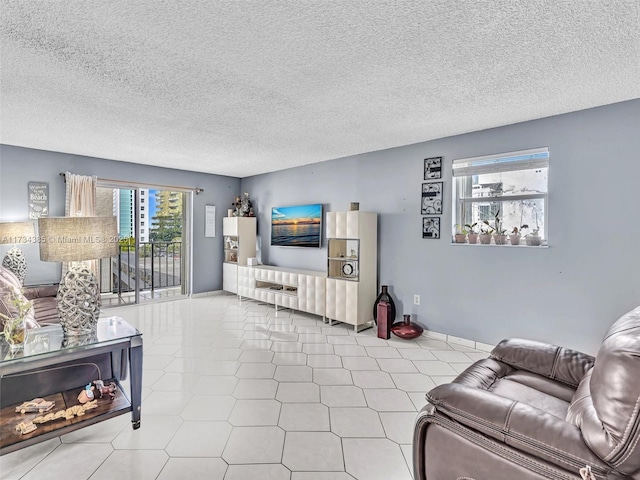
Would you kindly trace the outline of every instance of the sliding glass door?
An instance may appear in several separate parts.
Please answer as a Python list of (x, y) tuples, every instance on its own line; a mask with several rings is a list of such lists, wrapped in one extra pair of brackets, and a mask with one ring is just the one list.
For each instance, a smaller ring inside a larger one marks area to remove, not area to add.
[(101, 289), (103, 306), (128, 304), (187, 296), (190, 292), (190, 259), (191, 193), (164, 188), (146, 188), (105, 183), (97, 187), (98, 215), (114, 215), (118, 218), (119, 236), (119, 253), (116, 257), (102, 260)]

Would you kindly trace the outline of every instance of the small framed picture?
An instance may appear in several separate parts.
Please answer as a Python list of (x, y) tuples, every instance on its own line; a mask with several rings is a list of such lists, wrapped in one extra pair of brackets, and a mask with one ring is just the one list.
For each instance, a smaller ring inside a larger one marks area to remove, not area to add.
[(443, 188), (443, 182), (422, 183), (422, 192), (421, 215), (442, 214)]
[(423, 219), (422, 234), (423, 238), (434, 239), (440, 238), (440, 217), (424, 217)]
[(433, 157), (424, 159), (424, 180), (433, 180), (441, 178), (442, 166), (442, 157)]

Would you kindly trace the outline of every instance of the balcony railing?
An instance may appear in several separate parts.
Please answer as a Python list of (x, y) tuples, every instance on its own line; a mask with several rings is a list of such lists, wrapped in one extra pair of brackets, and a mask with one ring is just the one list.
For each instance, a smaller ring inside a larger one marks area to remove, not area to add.
[(182, 242), (141, 242), (138, 258), (138, 279), (136, 279), (135, 246), (119, 246), (119, 253), (117, 257), (106, 259), (101, 263), (102, 273), (102, 280), (101, 293), (111, 293), (118, 294), (136, 291), (136, 282), (140, 291), (149, 291), (154, 292), (154, 290), (181, 286), (182, 258)]

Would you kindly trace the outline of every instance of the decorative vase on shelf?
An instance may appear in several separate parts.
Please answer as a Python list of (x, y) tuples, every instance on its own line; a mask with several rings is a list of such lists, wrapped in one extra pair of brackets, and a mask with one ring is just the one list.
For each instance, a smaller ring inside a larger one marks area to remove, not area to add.
[(9, 344), (11, 351), (23, 348), (25, 338), (26, 330), (24, 318), (13, 318), (5, 321), (3, 332), (5, 341)]
[(391, 325), (395, 321), (396, 313), (395, 304), (392, 298), (388, 292), (388, 286), (384, 284), (381, 288), (381, 292), (376, 299), (374, 303), (373, 310), (373, 317), (377, 326), (377, 308), (379, 303), (383, 301), (389, 303), (389, 309), (390, 313), (387, 320)]
[(8, 315), (0, 313), (0, 322), (4, 322), (2, 329), (2, 333), (4, 340), (9, 346), (12, 352), (17, 351), (23, 348), (26, 335), (27, 321), (27, 317), (32, 311), (32, 303), (22, 296), (15, 290), (10, 289), (7, 291), (1, 289), (0, 293), (4, 298), (3, 303), (12, 306), (14, 310)]
[(391, 332), (397, 336), (403, 339), (413, 339), (419, 337), (424, 331), (423, 327), (416, 323), (411, 321), (411, 314), (403, 314), (403, 321), (392, 325)]

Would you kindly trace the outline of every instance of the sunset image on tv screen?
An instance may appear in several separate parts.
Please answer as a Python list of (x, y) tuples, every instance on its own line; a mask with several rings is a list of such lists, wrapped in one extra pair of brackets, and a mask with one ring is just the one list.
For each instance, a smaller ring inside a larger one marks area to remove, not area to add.
[(272, 220), (271, 245), (278, 246), (288, 246), (319, 247), (321, 240), (322, 208), (321, 204), (283, 207), (276, 207), (272, 208)]

